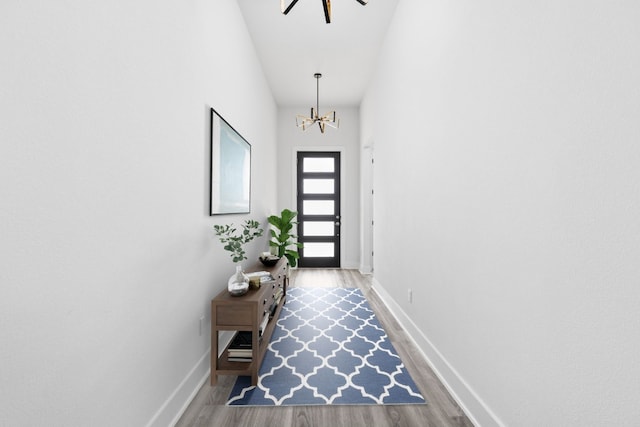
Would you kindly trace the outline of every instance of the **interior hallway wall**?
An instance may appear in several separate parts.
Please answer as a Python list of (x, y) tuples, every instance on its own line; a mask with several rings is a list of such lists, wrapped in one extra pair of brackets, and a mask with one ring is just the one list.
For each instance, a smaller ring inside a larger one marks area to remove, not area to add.
[[(640, 349), (640, 262), (640, 56), (640, 4), (632, 1), (570, 0), (536, 2), (403, 0), (398, 6), (378, 62), (378, 68), (361, 107), (361, 143), (375, 139), (375, 279), (408, 326), (443, 377), (479, 425), (543, 426), (632, 425), (640, 424), (640, 365), (636, 362)], [(413, 289), (413, 303), (408, 303), (408, 288)]]
[[(263, 223), (276, 206), (276, 106), (235, 0), (71, 1), (60, 2), (4, 0), (0, 3), (0, 212), (0, 426), (168, 426), (208, 372), (210, 299), (223, 289), (235, 267), (213, 233), (211, 225), (255, 218)], [(209, 107), (215, 107), (253, 146), (252, 214), (209, 218)], [(266, 237), (248, 246), (252, 260), (268, 246)]]

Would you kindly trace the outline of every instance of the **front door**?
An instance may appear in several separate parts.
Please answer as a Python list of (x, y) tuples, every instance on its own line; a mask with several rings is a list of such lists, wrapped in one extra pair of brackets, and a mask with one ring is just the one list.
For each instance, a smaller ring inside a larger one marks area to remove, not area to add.
[(340, 152), (298, 152), (297, 159), (297, 181), (298, 241), (304, 245), (300, 250), (299, 267), (336, 268), (340, 267), (340, 170)]

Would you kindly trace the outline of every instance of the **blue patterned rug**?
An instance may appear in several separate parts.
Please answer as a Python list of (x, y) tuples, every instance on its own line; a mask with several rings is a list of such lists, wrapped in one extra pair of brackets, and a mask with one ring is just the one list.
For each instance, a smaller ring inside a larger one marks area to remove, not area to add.
[(425, 401), (396, 352), (360, 290), (355, 288), (290, 288), (261, 367), (257, 387), (250, 386), (251, 377), (239, 376), (226, 405), (269, 405), (274, 406), (339, 404), (346, 405), (381, 404), (424, 404)]

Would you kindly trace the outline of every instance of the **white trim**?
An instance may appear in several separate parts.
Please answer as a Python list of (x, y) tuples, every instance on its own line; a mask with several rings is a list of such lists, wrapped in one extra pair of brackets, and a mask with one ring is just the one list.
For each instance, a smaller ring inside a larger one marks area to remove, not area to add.
[(362, 265), (362, 263), (358, 269), (361, 274), (365, 275), (369, 275), (373, 273), (372, 269), (370, 265)]
[[(210, 371), (209, 356), (212, 348), (209, 348), (160, 408), (146, 425), (146, 427), (158, 426), (162, 425), (175, 426), (201, 388), (210, 376), (211, 370)], [(236, 331), (221, 331), (219, 339), (219, 352), (218, 356), (221, 356), (224, 350), (234, 336)], [(161, 423), (161, 419), (168, 419), (171, 415), (169, 408), (173, 408), (178, 407), (180, 403), (176, 397), (177, 396), (185, 395), (190, 388), (192, 390), (183, 402), (181, 407), (171, 421), (167, 424)], [(192, 387), (187, 384), (193, 384), (194, 376), (201, 371), (205, 370), (198, 382)], [(206, 362), (205, 366), (202, 365)]]
[[(346, 190), (345, 185), (345, 178), (346, 148), (343, 146), (294, 146), (292, 149), (292, 199), (297, 207), (297, 156), (299, 151), (320, 152), (340, 152), (340, 203), (341, 215), (340, 219), (341, 223), (344, 223), (344, 216), (342, 212), (344, 205), (344, 199)], [(343, 249), (345, 246), (344, 238), (344, 233), (340, 233), (340, 268), (344, 268), (344, 257), (345, 255)]]
[(374, 268), (374, 258), (373, 254), (374, 240), (373, 222), (374, 206), (374, 180), (373, 165), (374, 154), (373, 139), (369, 139), (368, 143), (362, 147), (360, 155), (361, 166), (360, 181), (360, 261), (360, 269), (363, 273), (368, 274), (372, 273)]
[(351, 262), (347, 262), (343, 263), (341, 261), (341, 265), (340, 269), (347, 270), (359, 270), (359, 265), (356, 263)]
[(372, 288), (378, 295), (387, 308), (399, 323), (424, 356), (436, 375), (473, 424), (478, 427), (486, 426), (505, 427), (505, 425), (471, 387), (435, 346), (413, 322), (379, 282), (374, 278), (372, 284)]
[(204, 354), (157, 411), (146, 425), (146, 427), (165, 426), (174, 426), (183, 414), (209, 376), (210, 372), (209, 360), (210, 348)]

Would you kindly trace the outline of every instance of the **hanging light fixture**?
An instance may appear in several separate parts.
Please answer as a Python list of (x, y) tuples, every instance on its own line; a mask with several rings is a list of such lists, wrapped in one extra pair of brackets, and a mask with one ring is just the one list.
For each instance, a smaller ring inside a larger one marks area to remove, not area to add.
[(317, 99), (316, 108), (311, 107), (311, 116), (307, 117), (300, 115), (296, 115), (296, 125), (306, 131), (308, 128), (317, 123), (320, 129), (321, 133), (325, 133), (325, 126), (329, 126), (337, 129), (339, 126), (339, 119), (336, 119), (336, 111), (331, 111), (323, 116), (319, 116), (319, 80), (323, 75), (319, 73), (315, 73), (314, 76), (317, 82)]
[[(322, 0), (325, 18), (327, 24), (331, 23), (331, 0)], [(288, 6), (285, 6), (285, 0), (281, 0), (281, 10), (283, 14), (287, 15), (293, 7), (300, 0), (292, 0)], [(369, 0), (355, 0), (362, 5), (366, 5)]]

